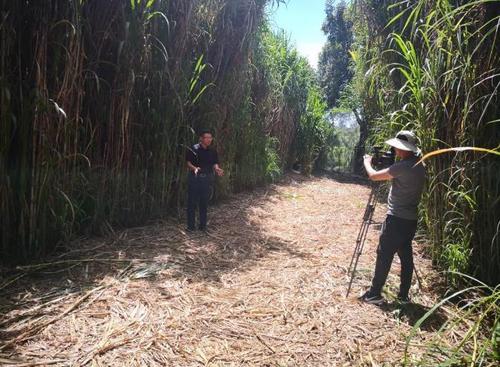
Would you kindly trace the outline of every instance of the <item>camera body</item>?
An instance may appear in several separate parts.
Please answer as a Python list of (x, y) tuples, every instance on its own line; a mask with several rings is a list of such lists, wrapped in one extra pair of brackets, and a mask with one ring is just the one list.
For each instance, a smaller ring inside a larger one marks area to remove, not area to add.
[(382, 147), (378, 146), (373, 147), (372, 161), (371, 162), (374, 167), (379, 170), (387, 168), (394, 164), (396, 156), (394, 148), (391, 147), (391, 149), (387, 151), (382, 151)]

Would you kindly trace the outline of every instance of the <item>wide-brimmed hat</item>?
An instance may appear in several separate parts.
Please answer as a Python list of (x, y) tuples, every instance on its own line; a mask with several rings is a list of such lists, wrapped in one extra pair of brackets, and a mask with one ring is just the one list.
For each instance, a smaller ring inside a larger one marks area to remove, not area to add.
[(417, 139), (415, 135), (412, 131), (403, 130), (398, 133), (395, 138), (390, 139), (386, 141), (386, 144), (399, 149), (406, 151), (411, 151), (415, 153), (419, 153), (421, 151), (417, 147)]

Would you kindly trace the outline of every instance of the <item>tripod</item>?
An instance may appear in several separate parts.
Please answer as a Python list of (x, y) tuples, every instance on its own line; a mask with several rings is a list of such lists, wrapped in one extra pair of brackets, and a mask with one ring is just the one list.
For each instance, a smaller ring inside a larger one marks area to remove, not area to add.
[(368, 201), (366, 205), (362, 223), (357, 237), (356, 244), (351, 260), (349, 267), (348, 273), (350, 274), (350, 279), (346, 295), (346, 299), (350, 292), (351, 288), (354, 278), (359, 258), (362, 253), (369, 227), (373, 223), (372, 219), (375, 208), (377, 203), (377, 199), (380, 191), (380, 185), (374, 183), (372, 187)]

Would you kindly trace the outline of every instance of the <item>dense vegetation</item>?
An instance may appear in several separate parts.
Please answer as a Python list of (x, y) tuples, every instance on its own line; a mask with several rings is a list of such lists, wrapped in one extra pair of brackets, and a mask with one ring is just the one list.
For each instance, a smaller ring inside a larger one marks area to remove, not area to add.
[(187, 0), (29, 1), (1, 1), (0, 6), (0, 116), (1, 120), (0, 167), (0, 257), (3, 261), (18, 262), (42, 256), (76, 234), (105, 231), (114, 226), (130, 226), (167, 214), (184, 204), (185, 171), (183, 155), (186, 146), (196, 141), (196, 131), (205, 127), (214, 129), (217, 147), (227, 174), (219, 183), (218, 195), (253, 187), (276, 178), (289, 164), (298, 161), (311, 168), (329, 134), (324, 118), (325, 111), (314, 73), (304, 58), (299, 56), (285, 36), (271, 32), (266, 25), (265, 8), (271, 1)]

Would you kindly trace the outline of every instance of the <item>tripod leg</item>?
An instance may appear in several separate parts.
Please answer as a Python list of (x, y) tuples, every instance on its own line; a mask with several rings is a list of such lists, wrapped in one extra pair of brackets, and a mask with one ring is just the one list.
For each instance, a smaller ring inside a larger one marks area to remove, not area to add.
[(353, 263), (349, 270), (350, 275), (350, 279), (346, 295), (346, 299), (347, 298), (350, 292), (355, 275), (358, 262), (363, 249), (369, 224), (367, 224), (364, 228), (362, 238), (360, 242), (357, 246), (353, 255), (353, 259), (350, 261)]
[(372, 222), (373, 215), (377, 201), (378, 196), (379, 188), (378, 186), (373, 186), (366, 206), (362, 224), (357, 238), (355, 249), (352, 256), (351, 261), (348, 272), (350, 273), (350, 279), (348, 287), (346, 294), (346, 299), (350, 292), (353, 283), (358, 262), (364, 246), (369, 227)]
[(417, 269), (415, 265), (414, 266), (414, 270), (416, 277), (419, 288), (420, 289), (424, 288), (423, 287), (421, 279), (417, 271)]
[(366, 236), (367, 227), (371, 224), (371, 218), (376, 204), (376, 200), (375, 191), (372, 187), (368, 201), (365, 207), (365, 211), (364, 211), (362, 223), (357, 236), (355, 249), (352, 256), (348, 272), (350, 272), (354, 262), (356, 254), (360, 254), (359, 250), (362, 242), (364, 242), (363, 238)]
[(367, 220), (363, 220), (362, 225), (360, 228), (357, 239), (356, 240), (356, 245), (352, 255), (350, 264), (347, 272), (351, 272), (352, 269), (356, 259), (361, 253), (361, 248), (367, 227), (369, 226), (369, 222)]

